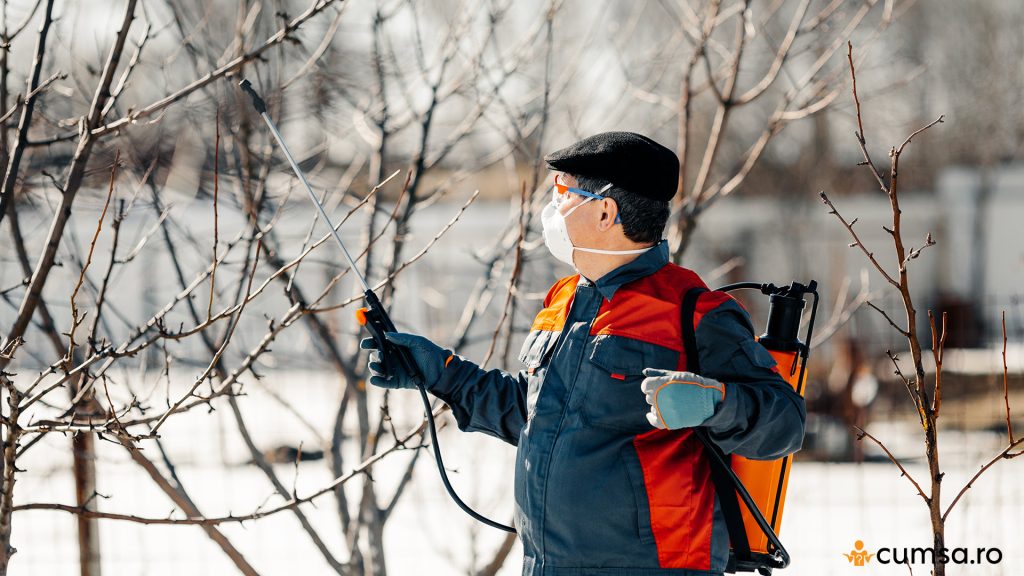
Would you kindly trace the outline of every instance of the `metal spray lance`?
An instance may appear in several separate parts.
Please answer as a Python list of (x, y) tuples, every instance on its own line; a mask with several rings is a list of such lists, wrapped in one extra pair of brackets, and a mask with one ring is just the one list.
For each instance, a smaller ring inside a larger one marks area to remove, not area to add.
[(248, 78), (239, 83), (240, 88), (250, 96), (254, 107), (268, 127), (309, 196), (342, 252), (351, 270), (363, 288), (363, 296), (366, 306), (356, 311), (357, 321), (367, 329), (376, 342), (381, 355), (382, 366), (394, 366), (396, 361), (412, 378), (423, 400), (434, 455), (441, 478), (449, 494), (459, 507), (476, 520), (495, 528), (514, 533), (514, 528), (489, 519), (476, 512), (458, 496), (447, 477), (437, 438), (436, 425), (422, 375), (408, 349), (393, 344), (384, 336), (388, 332), (395, 332), (396, 328), (374, 291), (369, 287), (324, 209), (312, 189), (305, 176), (287, 147), (279, 131), (268, 114), (266, 104), (253, 88)]

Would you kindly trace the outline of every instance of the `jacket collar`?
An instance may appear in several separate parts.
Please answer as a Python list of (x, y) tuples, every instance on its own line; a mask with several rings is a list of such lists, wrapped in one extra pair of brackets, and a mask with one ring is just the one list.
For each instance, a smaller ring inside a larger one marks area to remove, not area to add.
[(605, 299), (610, 301), (619, 287), (627, 283), (652, 274), (666, 265), (669, 261), (669, 250), (667, 240), (662, 240), (650, 249), (633, 260), (609, 272), (600, 278), (596, 282), (588, 281), (595, 284), (597, 289)]

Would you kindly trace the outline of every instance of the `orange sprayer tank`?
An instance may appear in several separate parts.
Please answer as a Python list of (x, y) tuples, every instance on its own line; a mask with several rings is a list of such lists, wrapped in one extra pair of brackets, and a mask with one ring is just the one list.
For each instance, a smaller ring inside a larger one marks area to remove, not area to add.
[[(805, 302), (803, 296), (807, 293), (814, 294), (815, 299), (807, 334), (809, 340), (813, 325), (817, 302), (816, 282), (812, 281), (807, 287), (795, 282), (790, 288), (777, 289), (771, 285), (761, 291), (771, 294), (769, 316), (765, 333), (759, 337), (759, 343), (768, 350), (777, 363), (778, 372), (802, 398), (804, 394), (808, 345), (800, 341), (798, 335)], [(779, 534), (788, 481), (792, 464), (793, 454), (773, 461), (752, 460), (733, 454), (731, 466), (775, 534)], [(751, 553), (756, 554), (771, 554), (769, 538), (746, 507), (740, 507)]]
[[(793, 454), (773, 461), (752, 460), (733, 454), (732, 467), (777, 535), (780, 530), (787, 485), (792, 464)], [(800, 354), (796, 351), (786, 351), (768, 350), (776, 360), (781, 376), (803, 397), (804, 382), (799, 380), (802, 376), (806, 381), (806, 372), (800, 369)], [(768, 554), (768, 538), (758, 525), (747, 509), (740, 507), (751, 552)]]

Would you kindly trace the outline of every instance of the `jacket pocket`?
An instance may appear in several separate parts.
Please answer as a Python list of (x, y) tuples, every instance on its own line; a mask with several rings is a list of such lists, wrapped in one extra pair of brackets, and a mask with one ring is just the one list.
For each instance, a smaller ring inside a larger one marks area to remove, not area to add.
[(593, 426), (612, 429), (635, 434), (646, 432), (653, 429), (645, 417), (650, 408), (642, 391), (643, 369), (649, 367), (674, 369), (678, 358), (678, 352), (656, 345), (620, 336), (600, 335), (595, 337), (590, 354), (580, 373), (586, 388), (581, 411), (585, 420)]
[(636, 506), (637, 532), (640, 542), (646, 544), (654, 544), (655, 540), (651, 524), (650, 507), (643, 475), (642, 467), (635, 449), (631, 444), (624, 447), (621, 452), (622, 464), (628, 475)]
[(527, 421), (532, 418), (549, 361), (560, 332), (534, 330), (527, 336), (518, 358), (524, 364), (528, 382), (527, 397)]

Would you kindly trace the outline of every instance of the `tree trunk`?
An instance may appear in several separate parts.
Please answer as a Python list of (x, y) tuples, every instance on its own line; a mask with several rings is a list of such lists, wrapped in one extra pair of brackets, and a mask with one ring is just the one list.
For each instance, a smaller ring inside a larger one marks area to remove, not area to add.
[(931, 489), (929, 507), (933, 536), (933, 576), (945, 576), (945, 564), (940, 561), (944, 551), (944, 520), (942, 516), (941, 499), (941, 483), (943, 475), (940, 469), (939, 459), (937, 427), (935, 419), (929, 410), (929, 415), (932, 419), (932, 424), (926, 429), (926, 451), (931, 481)]
[[(75, 482), (76, 502), (80, 507), (95, 511), (94, 498), (96, 492), (95, 441), (92, 433), (78, 433), (73, 436), (73, 465)], [(101, 564), (98, 520), (77, 515), (80, 568), (80, 576), (101, 576)]]
[(0, 393), (5, 396), (10, 408), (8, 415), (9, 421), (5, 426), (6, 430), (3, 445), (3, 457), (2, 494), (0, 494), (0, 576), (7, 576), (10, 559), (16, 550), (10, 546), (10, 539), (12, 531), (13, 503), (13, 490), (16, 479), (16, 459), (20, 435), (20, 428), (17, 422), (19, 417), (18, 407), (20, 400), (16, 394), (12, 395), (15, 390), (13, 386), (8, 386), (10, 380), (0, 371), (0, 378), (7, 389)]

